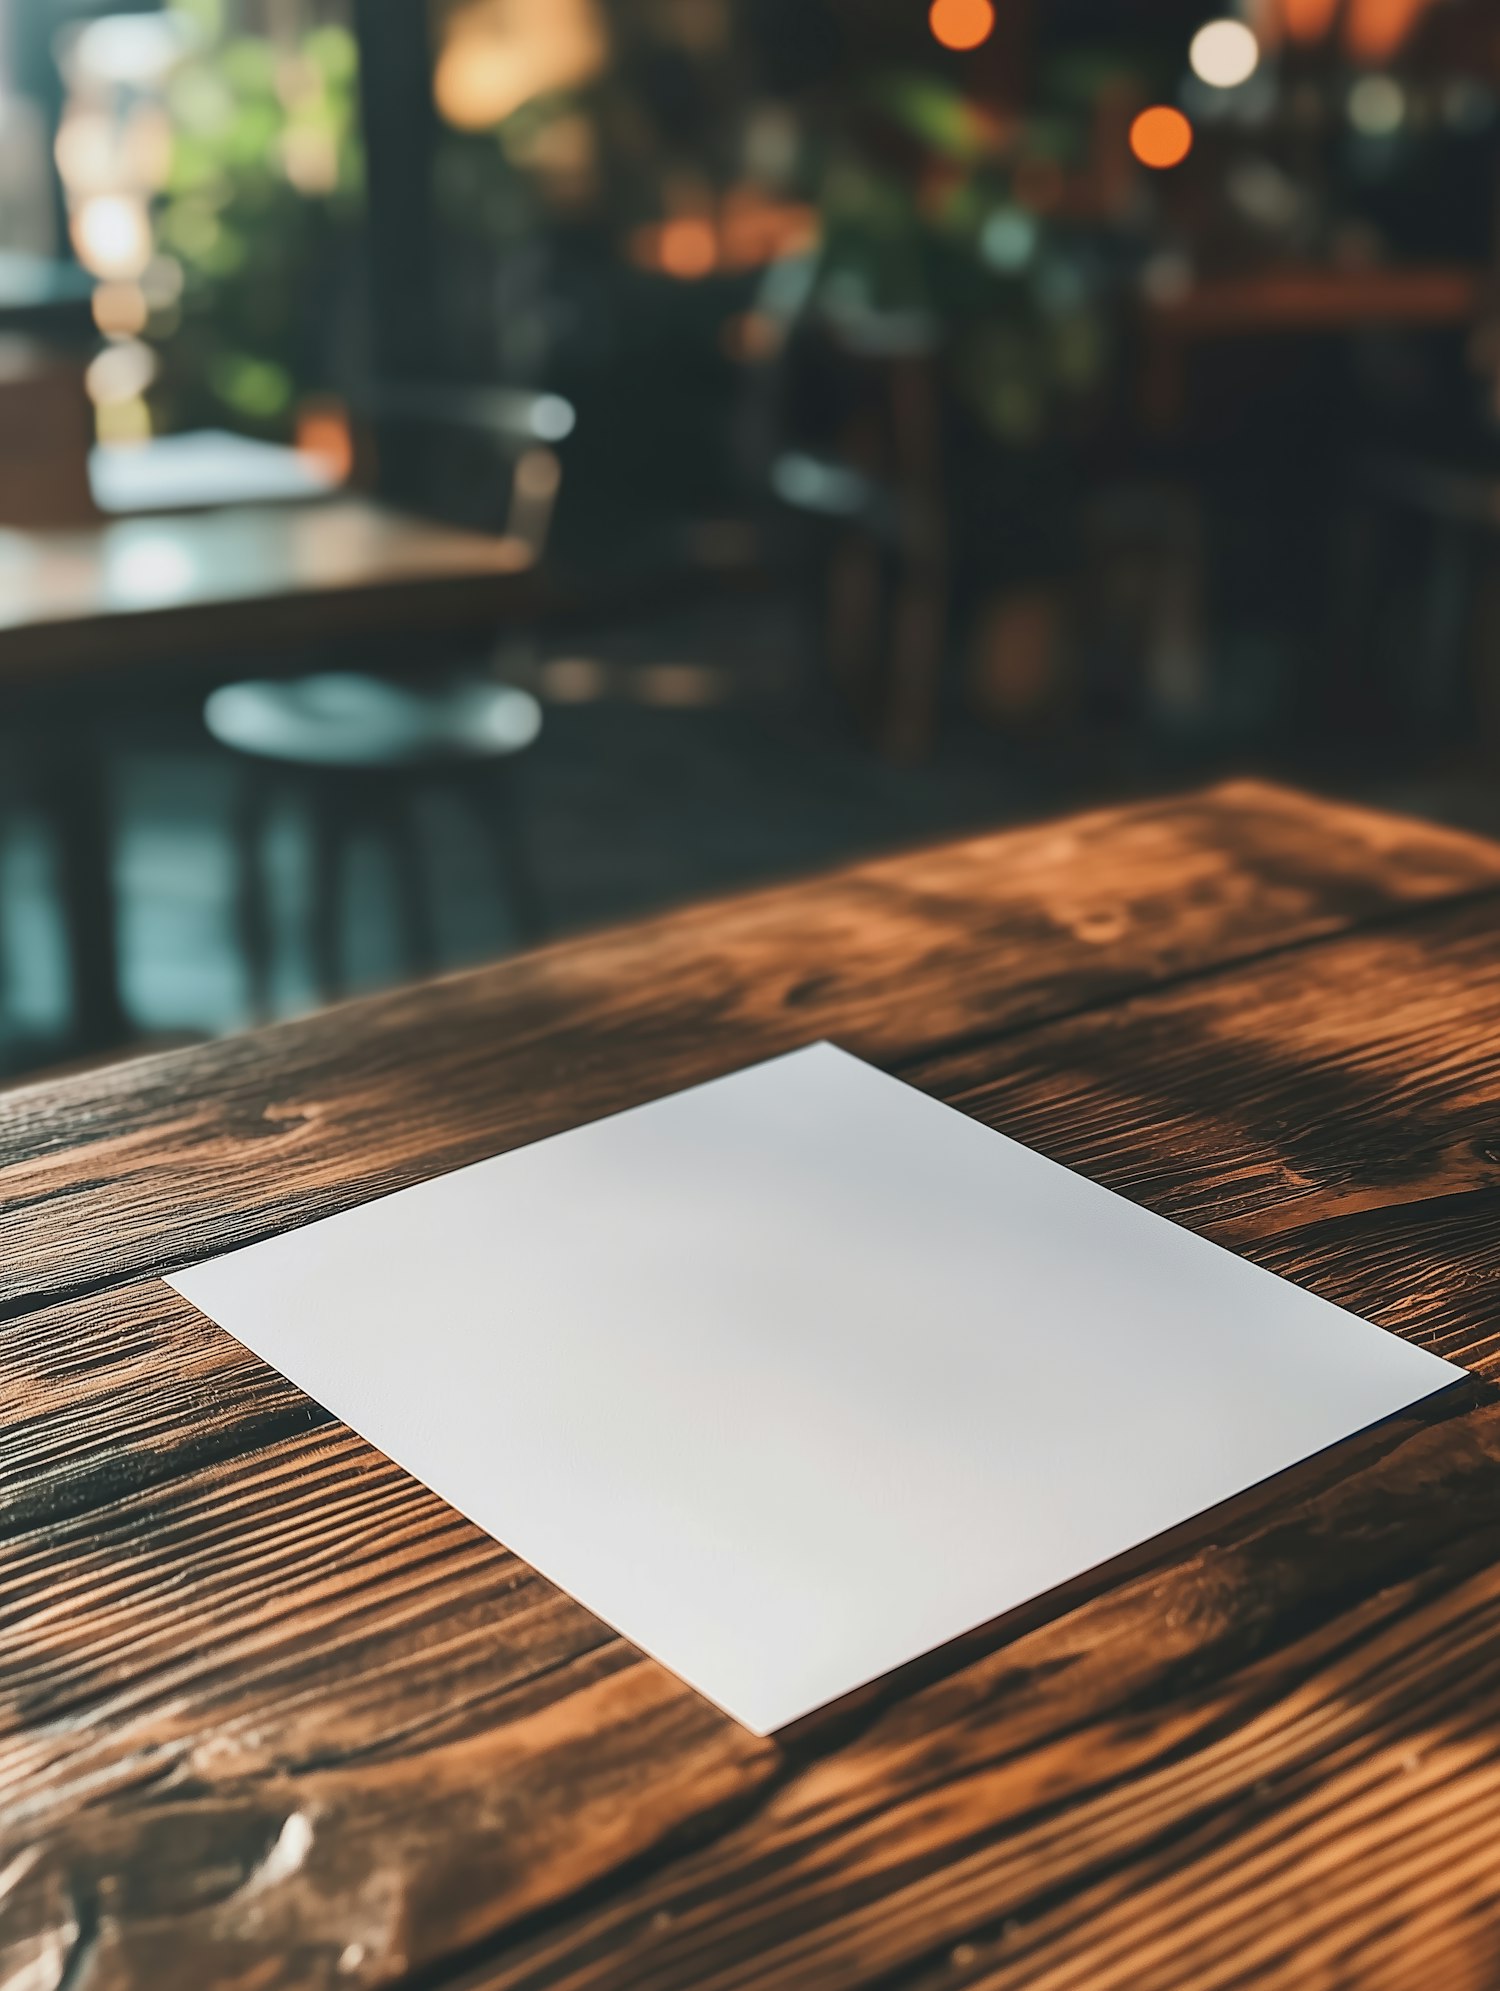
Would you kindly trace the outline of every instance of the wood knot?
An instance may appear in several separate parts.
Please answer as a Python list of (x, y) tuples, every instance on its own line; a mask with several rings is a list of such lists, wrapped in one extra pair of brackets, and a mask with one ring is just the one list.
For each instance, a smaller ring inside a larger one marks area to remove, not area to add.
[(819, 974), (803, 978), (791, 986), (786, 992), (784, 1000), (787, 1007), (803, 1007), (818, 1001), (835, 985), (835, 977), (828, 974)]
[(278, 1128), (293, 1128), (306, 1125), (319, 1116), (315, 1108), (289, 1101), (270, 1101), (261, 1108), (261, 1121)]
[(1106, 945), (1119, 939), (1127, 929), (1130, 920), (1124, 911), (1114, 908), (1099, 908), (1080, 914), (1072, 920), (1071, 925), (1075, 937), (1086, 944)]

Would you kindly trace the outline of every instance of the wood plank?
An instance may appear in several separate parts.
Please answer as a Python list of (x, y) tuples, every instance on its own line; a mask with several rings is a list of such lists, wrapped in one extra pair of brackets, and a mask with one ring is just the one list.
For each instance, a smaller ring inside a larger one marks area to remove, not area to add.
[[(1367, 1953), (1417, 1905), (1426, 1859), (1402, 1854), (1446, 1807), (1455, 1890), (1444, 1929), (1448, 1955), (1460, 1953), (1494, 1876), (1477, 1889), (1463, 1867), (1500, 1823), (1500, 1665), (1492, 1655), (1500, 1611), (1498, 1418), (1493, 1408), (1405, 1433), (1393, 1450), (1298, 1501), (1288, 1500), (1077, 1608), (906, 1699), (887, 1702), (860, 1733), (783, 1784), (747, 1822), (453, 1980), (509, 1990), (649, 1983), (660, 1988), (965, 1983), (1190, 1986), (1244, 1981), (1258, 1945), (1280, 1961), (1275, 1983), (1363, 1981), (1297, 1967), (1300, 1954), (1332, 1935), (1348, 1954)], [(1440, 1971), (1407, 1982), (1463, 1982)]]
[[(896, 1954), (888, 1912), (919, 1951), (971, 1932), (994, 1876), (974, 1866), (976, 1833), (1004, 1839), (1039, 1808), (1057, 1873), (1076, 1847), (1087, 1880), (1099, 1848), (1058, 1809), (1181, 1756), (1200, 1730), (1228, 1733), (1273, 1690), (1241, 1669), (1265, 1653), (1271, 1680), (1294, 1680), (1399, 1609), (1439, 1530), (1461, 1570), (1494, 1557), (1493, 1428), (1477, 1448), (1442, 1435), (1439, 1452), (1375, 1459), (1338, 1509), (1332, 1489), (1166, 1565), (884, 1710), (826, 1761), (752, 1742), (649, 1664), (593, 1640), (577, 1607), (504, 1589), (502, 1552), (429, 1529), (419, 1488), (359, 1507), (361, 1463), (344, 1458), (342, 1487), (294, 1445), (232, 1489), (195, 1479), (134, 1547), (129, 1507), (68, 1562), (66, 1585), (40, 1572), (62, 1651), (5, 1671), (17, 1694), (54, 1693), (51, 1718), (34, 1707), (4, 1758), (7, 1857), (33, 1860), (0, 1913), (0, 1943), (48, 1934), (61, 1949), (80, 1899), (105, 1983), (175, 1984), (260, 1982), (275, 1958), (313, 1979), (361, 1944), (352, 1982), (386, 1982), (500, 1932), (623, 1864), (704, 1835), (711, 1848), (665, 1864), (648, 1888), (597, 1908), (562, 1955), (559, 1936), (510, 1960), (520, 1982), (564, 1982), (572, 1948), (586, 1952), (579, 1982), (629, 1982), (649, 1930), (653, 1982), (758, 1981), (830, 1983), (865, 1981), (859, 1959)], [(1225, 1803), (1212, 1763), (1193, 1777), (1112, 1805), (1097, 1829), (1117, 1852), (1137, 1845), (1153, 1807)], [(1326, 1733), (1304, 1718), (1288, 1741), (1295, 1768), (1326, 1745)], [(314, 1839), (292, 1866), (272, 1859), (296, 1816)], [(769, 1793), (773, 1801), (737, 1831), (722, 1828)], [(1254, 1756), (1258, 1783), (1277, 1765), (1271, 1744)], [(1024, 1847), (1012, 1859), (1012, 1884), (1031, 1870)], [(13, 1582), (39, 1579), (23, 1549)]]
[(89, 1967), (96, 1980), (183, 1987), (263, 1984), (269, 1956), (291, 1982), (332, 1980), (351, 1945), (369, 1956), (348, 1981), (386, 1982), (405, 1968), (407, 1947), (486, 1934), (753, 1797), (776, 1754), (683, 1688), (153, 1281), (5, 1327), (0, 1500), (0, 1874), (21, 1861), (10, 1890), (0, 1883), (0, 1964), (27, 1955), (39, 1970)]
[(1163, 804), (1121, 808), (861, 866), (830, 878), (683, 911), (259, 1033), (0, 1096), (0, 1315), (187, 1262), (828, 1034), (874, 1060), (898, 1065), (1225, 964), (1500, 884), (1500, 845), (1244, 782)]
[[(105, 1983), (150, 1984), (264, 1982), (286, 1956), (309, 1979), (502, 1985), (1228, 1984), (1263, 1943), (1285, 1982), (1336, 1983), (1384, 1956), (1394, 1982), (1487, 1983), (1485, 1850), (1500, 1819), (1500, 1663), (1490, 1662), (1500, 1604), (1500, 1406), (1486, 1389), (1384, 1426), (1107, 1571), (770, 1744), (747, 1738), (350, 1436), (299, 1399), (164, 1289), (150, 1283), (19, 1318), (0, 1330), (0, 1373), (10, 1379), (0, 1567), (0, 1857), (26, 1863), (0, 1907), (0, 1940), (43, 1960), (81, 1952)], [(1500, 1265), (1500, 1165), (1487, 1158), (1500, 1097), (1500, 945), (1491, 905), (1476, 903), (1173, 987), (1026, 1032), (929, 1054), (921, 1082), (1115, 1185), (1500, 1380), (1492, 1301)]]

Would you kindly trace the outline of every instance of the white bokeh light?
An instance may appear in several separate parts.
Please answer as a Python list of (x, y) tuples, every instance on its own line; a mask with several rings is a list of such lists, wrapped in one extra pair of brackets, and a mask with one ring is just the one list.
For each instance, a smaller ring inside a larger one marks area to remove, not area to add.
[(93, 274), (101, 278), (131, 280), (139, 277), (151, 261), (153, 244), (150, 225), (144, 203), (137, 196), (102, 192), (85, 199), (72, 214), (71, 229), (74, 247), (81, 263)]
[(1248, 80), (1258, 66), (1260, 51), (1255, 35), (1243, 22), (1228, 17), (1211, 21), (1198, 30), (1190, 44), (1189, 59), (1193, 72), (1202, 82), (1217, 88), (1234, 88)]

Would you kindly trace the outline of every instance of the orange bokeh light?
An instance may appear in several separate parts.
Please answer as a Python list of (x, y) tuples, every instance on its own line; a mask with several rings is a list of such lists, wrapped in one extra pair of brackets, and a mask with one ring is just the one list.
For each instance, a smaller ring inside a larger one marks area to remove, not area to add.
[(1341, 23), (1345, 50), (1358, 63), (1377, 65), (1389, 61), (1398, 54), (1436, 4), (1436, 0), (1264, 0), (1256, 15), (1256, 31), (1266, 45), (1273, 45), (1283, 32), (1292, 41), (1311, 44), (1331, 37)]
[(1137, 160), (1154, 170), (1177, 166), (1189, 155), (1193, 141), (1193, 127), (1181, 112), (1171, 106), (1157, 105), (1141, 111), (1130, 127), (1130, 147)]
[(1356, 61), (1373, 65), (1388, 62), (1394, 58), (1428, 11), (1432, 0), (1356, 0), (1345, 15), (1345, 43)]
[(354, 469), (354, 443), (348, 411), (340, 404), (332, 401), (317, 400), (304, 403), (297, 411), (295, 441), (298, 451), (316, 461), (339, 483), (347, 481)]
[(931, 31), (938, 42), (946, 48), (963, 51), (977, 47), (990, 37), (995, 24), (995, 11), (991, 0), (932, 0), (929, 16)]
[(1305, 43), (1318, 41), (1330, 32), (1339, 13), (1339, 0), (1281, 0), (1280, 16), (1286, 32), (1292, 40)]
[(658, 239), (658, 264), (664, 272), (679, 279), (692, 280), (708, 275), (714, 269), (717, 259), (717, 243), (714, 225), (704, 216), (680, 216), (662, 224)]

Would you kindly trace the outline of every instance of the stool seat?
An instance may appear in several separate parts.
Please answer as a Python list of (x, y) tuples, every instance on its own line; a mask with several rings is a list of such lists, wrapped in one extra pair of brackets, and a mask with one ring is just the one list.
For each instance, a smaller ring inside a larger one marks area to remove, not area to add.
[(238, 809), (239, 924), (253, 1016), (268, 1016), (273, 922), (262, 858), (272, 792), (288, 792), (300, 806), (307, 832), (311, 960), (320, 994), (329, 999), (346, 991), (339, 904), (340, 881), (356, 844), (383, 847), (408, 970), (424, 972), (438, 965), (435, 927), (422, 865), (417, 806), (424, 786), (441, 786), (485, 826), (518, 939), (529, 941), (541, 934), (541, 913), (512, 792), (512, 763), (541, 733), (542, 707), (527, 691), (479, 676), (420, 684), (390, 681), (354, 672), (326, 672), (288, 680), (247, 680), (220, 687), (205, 700), (204, 721), (213, 739), (242, 758)]
[(426, 687), (392, 682), (358, 673), (317, 673), (293, 680), (248, 680), (221, 687), (207, 698), (203, 714), (209, 731), (222, 745), (255, 758), (311, 768), (376, 769), (435, 767), (455, 762), (501, 759), (530, 747), (542, 728), (539, 702), (522, 688), (473, 679)]

